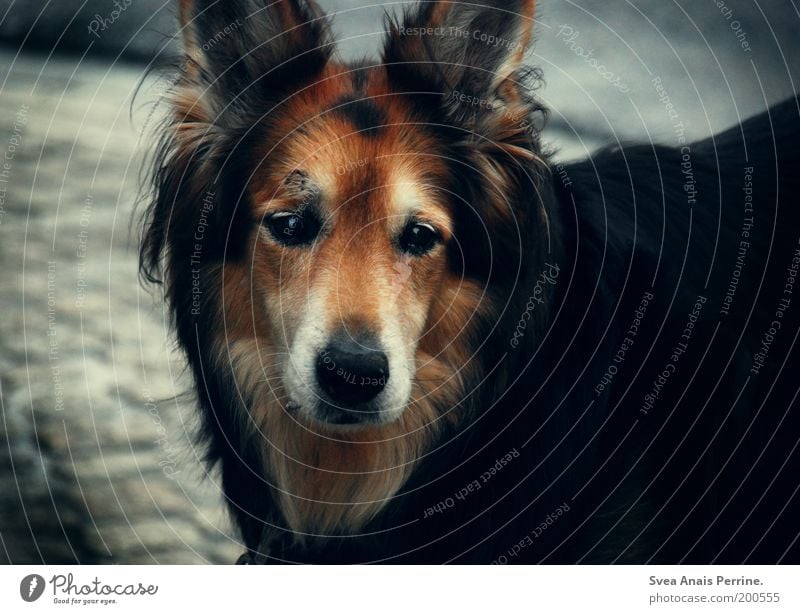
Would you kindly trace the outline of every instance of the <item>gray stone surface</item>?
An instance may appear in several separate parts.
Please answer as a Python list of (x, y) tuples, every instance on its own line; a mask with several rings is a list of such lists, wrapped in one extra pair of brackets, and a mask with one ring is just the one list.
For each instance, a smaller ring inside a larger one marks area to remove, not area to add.
[(131, 122), (131, 97), (143, 70), (94, 62), (1, 54), (3, 84), (0, 102), (0, 158), (11, 155), (0, 185), (0, 263), (0, 404), (0, 560), (22, 563), (111, 562), (146, 563), (232, 562), (241, 550), (228, 523), (214, 476), (206, 476), (193, 440), (195, 416), (190, 397), (175, 399), (188, 389), (180, 357), (175, 354), (160, 305), (138, 285), (132, 218), (143, 149), (138, 131), (150, 111), (137, 105)]

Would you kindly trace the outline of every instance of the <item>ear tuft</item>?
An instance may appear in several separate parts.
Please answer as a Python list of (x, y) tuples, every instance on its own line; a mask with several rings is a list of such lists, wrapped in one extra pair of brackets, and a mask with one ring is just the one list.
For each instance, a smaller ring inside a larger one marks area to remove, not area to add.
[(248, 108), (248, 102), (274, 99), (299, 84), (303, 80), (312, 79), (320, 73), (330, 58), (333, 48), (327, 19), (314, 1), (307, 0), (180, 0), (179, 13), (183, 36), (185, 85), (202, 90), (201, 101), (210, 121), (219, 121), (221, 115)]
[[(396, 90), (414, 94), (414, 107), (427, 108), (433, 116), (432, 121), (455, 127), (461, 131), (460, 142), (476, 154), (485, 153), (491, 158), (499, 153), (526, 162), (540, 162), (538, 135), (546, 114), (531, 93), (540, 79), (539, 70), (524, 66), (524, 60), (532, 40), (535, 0), (491, 0), (443, 1), (421, 3), (416, 9), (404, 13), (402, 20), (387, 19), (389, 35), (384, 48), (384, 61), (390, 83)], [(496, 157), (491, 163), (499, 163)]]
[(406, 11), (401, 22), (389, 20), (389, 36), (384, 49), (384, 61), (395, 84), (408, 89), (421, 88), (416, 91), (438, 92), (448, 95), (458, 92), (483, 101), (489, 106), (495, 97), (513, 98), (517, 89), (514, 85), (515, 76), (521, 68), (531, 43), (535, 8), (534, 0), (474, 0), (424, 2), (415, 11)]

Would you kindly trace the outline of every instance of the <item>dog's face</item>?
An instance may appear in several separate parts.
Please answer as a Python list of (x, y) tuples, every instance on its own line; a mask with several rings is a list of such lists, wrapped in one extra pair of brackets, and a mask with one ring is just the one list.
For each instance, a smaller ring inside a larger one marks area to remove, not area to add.
[(407, 102), (390, 95), (382, 69), (334, 67), (304, 91), (294, 96), (275, 117), (275, 138), (268, 139), (263, 161), (250, 183), (254, 248), (252, 252), (252, 284), (268, 322), (272, 352), (279, 353), (279, 384), (284, 387), (288, 410), (314, 421), (351, 428), (398, 420), (409, 403), (417, 368), (417, 350), (428, 329), (433, 300), (447, 275), (447, 256), (453, 236), (453, 223), (447, 191), (447, 166), (441, 162), (441, 147), (424, 126), (414, 126), (414, 115)]
[(355, 530), (384, 506), (435, 442), (442, 423), (459, 424), (483, 365), (481, 347), (510, 297), (500, 286), (517, 287), (523, 243), (531, 240), (530, 225), (540, 222), (536, 196), (541, 161), (531, 116), (536, 107), (524, 87), (522, 64), (533, 26), (533, 1), (425, 2), (398, 21), (390, 20), (382, 59), (350, 66), (335, 59), (324, 16), (314, 2), (295, 0), (182, 0), (180, 13), (186, 54), (172, 96), (173, 111), (156, 156), (156, 199), (150, 208), (142, 250), (144, 270), (164, 269), (167, 294), (203, 400), (208, 427), (236, 451), (253, 441), (252, 425), (261, 433), (265, 469), (277, 487), (284, 517), (295, 529)]

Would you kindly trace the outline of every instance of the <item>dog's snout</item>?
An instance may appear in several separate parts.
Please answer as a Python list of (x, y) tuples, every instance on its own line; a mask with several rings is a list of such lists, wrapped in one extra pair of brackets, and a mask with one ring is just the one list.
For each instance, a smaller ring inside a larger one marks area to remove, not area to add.
[(319, 355), (316, 367), (317, 380), (321, 389), (337, 406), (353, 407), (370, 401), (377, 397), (386, 386), (389, 376), (389, 363), (386, 355), (371, 335), (365, 335), (355, 338), (347, 333), (334, 338)]

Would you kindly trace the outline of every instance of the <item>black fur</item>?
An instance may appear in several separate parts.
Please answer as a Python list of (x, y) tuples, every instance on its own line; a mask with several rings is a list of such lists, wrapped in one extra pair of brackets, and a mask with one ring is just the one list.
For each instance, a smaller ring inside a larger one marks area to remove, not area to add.
[(358, 131), (361, 135), (369, 137), (375, 135), (380, 131), (381, 127), (386, 125), (387, 120), (383, 112), (371, 99), (348, 97), (341, 100), (337, 103), (335, 113), (342, 117), (353, 125), (354, 130)]
[[(679, 148), (640, 146), (608, 149), (553, 174), (550, 230), (562, 238), (563, 250), (547, 257), (560, 268), (554, 307), (541, 335), (529, 334), (517, 351), (508, 345), (520, 313), (509, 313), (485, 346), (504, 349), (499, 364), (509, 383), (503, 391), (486, 384), (472, 395), (481, 407), (480, 418), (464, 432), (455, 433), (427, 460), (393, 503), (357, 538), (323, 538), (302, 549), (272, 547), (275, 560), (318, 562), (478, 562), (767, 563), (800, 561), (798, 537), (799, 420), (796, 341), (800, 327), (800, 297), (794, 296), (766, 362), (757, 375), (750, 372), (763, 335), (768, 331), (800, 242), (797, 165), (800, 160), (800, 100), (793, 99), (718, 136), (690, 146), (697, 201), (689, 206)], [(747, 260), (729, 315), (719, 315), (742, 239), (744, 167), (753, 167), (754, 218)], [(594, 392), (623, 343), (644, 294), (653, 292), (642, 324), (612, 383), (598, 395)], [(706, 299), (684, 354), (675, 362), (671, 359), (699, 295)], [(677, 365), (647, 416), (640, 411), (659, 374), (670, 361)], [(480, 478), (513, 449), (520, 453), (485, 482)], [(540, 263), (528, 263), (538, 276)], [(476, 479), (482, 488), (467, 491)], [(531, 294), (530, 280), (520, 291)]]
[[(488, 87), (481, 73), (415, 67), (414, 56), (393, 36), (387, 45), (388, 72), (398, 90), (413, 93), (423, 119), (435, 130), (451, 163), (451, 187), (456, 203), (476, 203), (476, 209), (459, 207), (456, 232), (460, 247), (451, 254), (451, 266), (486, 284), (501, 310), (494, 325), (475, 331), (474, 346), (487, 377), (463, 401), (474, 409), (475, 420), (444, 436), (395, 499), (358, 536), (310, 538), (302, 545), (280, 530), (263, 470), (263, 441), (246, 417), (250, 399), (242, 399), (230, 376), (210, 359), (209, 332), (219, 325), (207, 304), (193, 317), (186, 232), (197, 223), (196, 202), (210, 186), (191, 183), (198, 165), (216, 158), (220, 189), (234, 196), (219, 200), (213, 229), (222, 242), (205, 256), (221, 262), (230, 246), (230, 228), (237, 228), (234, 203), (241, 207), (248, 146), (234, 130), (228, 144), (205, 152), (200, 145), (191, 160), (175, 165), (169, 140), (159, 157), (156, 176), (157, 197), (143, 244), (143, 269), (153, 276), (165, 257), (167, 290), (181, 343), (197, 381), (210, 460), (221, 465), (225, 491), (247, 547), (263, 562), (501, 562), (748, 563), (800, 562), (798, 487), (800, 483), (797, 335), (800, 330), (800, 285), (784, 295), (785, 282), (800, 247), (800, 179), (800, 100), (794, 98), (716, 137), (679, 148), (644, 145), (605, 149), (583, 162), (561, 166), (498, 157), (510, 170), (505, 196), (514, 215), (501, 217), (479, 208), (493, 189), (475, 173), (475, 130), (481, 116), (459, 117), (445, 99), (456, 83), (473, 92)], [(756, 357), (783, 298), (791, 298), (762, 367)], [(745, 225), (745, 175), (752, 176), (753, 225)], [(744, 241), (748, 243), (730, 308), (724, 307)], [(538, 131), (521, 136), (520, 147), (539, 152)], [(546, 311), (535, 301), (537, 284), (545, 283), (549, 298)], [(628, 332), (650, 295), (636, 333)], [(203, 301), (213, 301), (215, 289), (205, 286)]]

